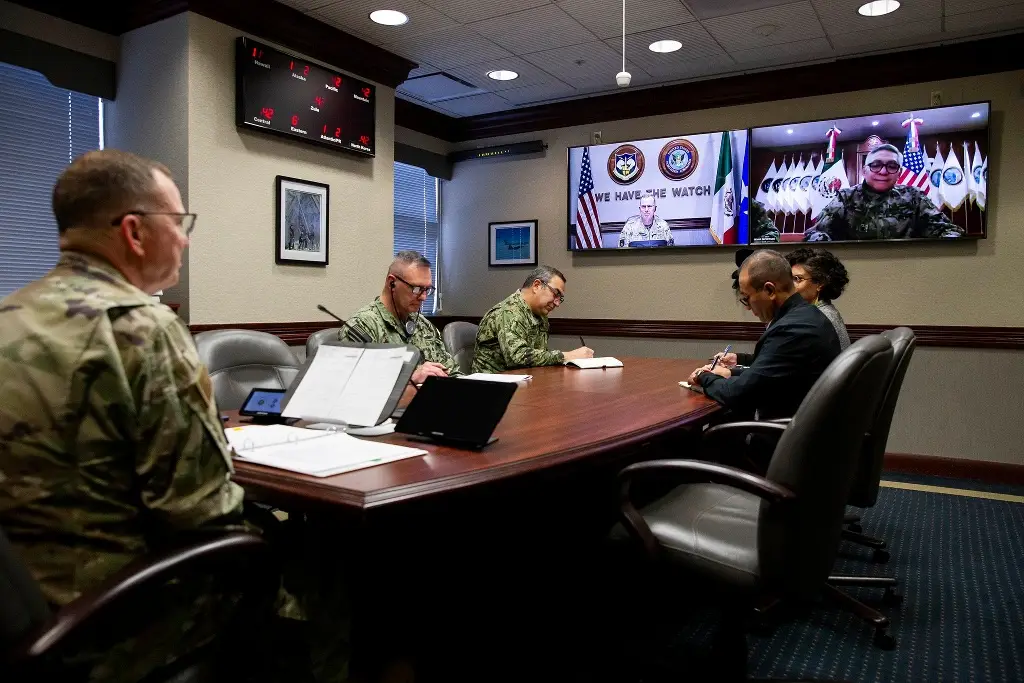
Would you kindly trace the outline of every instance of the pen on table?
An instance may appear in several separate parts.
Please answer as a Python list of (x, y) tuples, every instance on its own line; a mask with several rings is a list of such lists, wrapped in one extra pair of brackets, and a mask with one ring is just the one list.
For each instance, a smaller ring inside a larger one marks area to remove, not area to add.
[(721, 355), (714, 358), (710, 369), (713, 370), (716, 366), (720, 358), (724, 357), (725, 355), (729, 353), (731, 349), (731, 345), (727, 345)]

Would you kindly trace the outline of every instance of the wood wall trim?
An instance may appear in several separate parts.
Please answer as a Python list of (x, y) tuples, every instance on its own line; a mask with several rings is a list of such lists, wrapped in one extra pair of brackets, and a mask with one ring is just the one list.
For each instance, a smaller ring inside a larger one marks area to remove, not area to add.
[[(457, 142), (543, 130), (689, 111), (893, 86), (1024, 69), (1024, 51), (1020, 50), (1021, 35), (1017, 34), (885, 54), (841, 59), (831, 62), (756, 73), (736, 75), (668, 86), (623, 91), (586, 98), (583, 106), (578, 99), (455, 119), (454, 131), (448, 123), (438, 127), (426, 114), (429, 110), (411, 103), (396, 115), (396, 124), (430, 135)], [(884, 103), (876, 103), (873, 110), (884, 109)]]
[(984, 482), (1024, 486), (1024, 465), (1020, 464), (900, 453), (886, 453), (884, 460), (885, 470), (911, 474), (917, 474), (949, 477), (963, 479), (972, 479)]
[[(752, 322), (645, 320), (561, 318), (551, 318), (551, 333), (555, 335), (649, 339), (678, 339), (756, 341), (765, 329), (760, 323)], [(1024, 327), (985, 327), (909, 325), (916, 332), (919, 346), (1020, 350), (1024, 349)], [(338, 326), (334, 321), (312, 321), (310, 322), (196, 324), (189, 326), (193, 334), (214, 329), (248, 329), (268, 332), (278, 336), (291, 345), (303, 345), (309, 335), (318, 330)], [(852, 339), (890, 329), (896, 325), (864, 325), (848, 325), (848, 330)], [(430, 318), (440, 330), (449, 322), (460, 321), (479, 323), (479, 316), (434, 316)]]

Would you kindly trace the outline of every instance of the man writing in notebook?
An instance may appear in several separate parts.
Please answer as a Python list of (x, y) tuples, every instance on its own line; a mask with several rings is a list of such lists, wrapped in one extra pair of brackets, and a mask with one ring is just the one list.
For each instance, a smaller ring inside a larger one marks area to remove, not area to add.
[(481, 320), (476, 340), (473, 372), (495, 373), (518, 368), (561, 364), (566, 361), (593, 357), (593, 351), (585, 346), (568, 352), (548, 349), (549, 326), (548, 315), (564, 301), (566, 284), (564, 275), (554, 267), (542, 265), (529, 274), (521, 288), (490, 309)]
[(806, 303), (796, 292), (790, 265), (785, 257), (773, 250), (761, 249), (748, 256), (740, 268), (738, 284), (741, 303), (752, 311), (768, 327), (757, 343), (753, 354), (723, 354), (715, 364), (696, 369), (689, 378), (689, 383), (701, 386), (706, 395), (737, 413), (739, 419), (753, 417), (755, 413), (764, 420), (792, 416), (813, 384), (840, 351), (839, 340), (831, 323), (816, 307)]
[(417, 367), (412, 377), (413, 382), (420, 384), (429, 376), (445, 376), (462, 374), (455, 360), (445, 346), (440, 332), (420, 311), (422, 305), (436, 289), (433, 285), (430, 262), (417, 251), (408, 250), (397, 253), (389, 268), (381, 295), (352, 315), (340, 334), (341, 340), (359, 342), (359, 335), (350, 328), (356, 327), (375, 343), (413, 345), (421, 351), (423, 363)]

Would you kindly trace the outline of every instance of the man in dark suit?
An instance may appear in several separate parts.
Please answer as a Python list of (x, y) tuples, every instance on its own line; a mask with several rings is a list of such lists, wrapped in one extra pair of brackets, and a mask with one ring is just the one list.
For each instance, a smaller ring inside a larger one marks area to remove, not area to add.
[(740, 420), (756, 414), (761, 420), (792, 416), (813, 384), (841, 350), (833, 325), (816, 307), (806, 303), (797, 293), (788, 260), (776, 251), (761, 249), (746, 258), (739, 271), (739, 299), (768, 327), (758, 341), (753, 354), (721, 354), (713, 369), (709, 364), (691, 373), (689, 383), (702, 387), (705, 394), (734, 412)]

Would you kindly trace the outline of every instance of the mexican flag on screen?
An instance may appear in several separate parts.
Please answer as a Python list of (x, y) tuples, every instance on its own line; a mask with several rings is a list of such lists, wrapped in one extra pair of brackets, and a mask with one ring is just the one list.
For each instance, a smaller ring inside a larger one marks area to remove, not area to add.
[(730, 131), (722, 132), (714, 194), (712, 203), (710, 230), (714, 239), (720, 244), (732, 244), (736, 242), (737, 231), (735, 225), (736, 209), (735, 186)]

